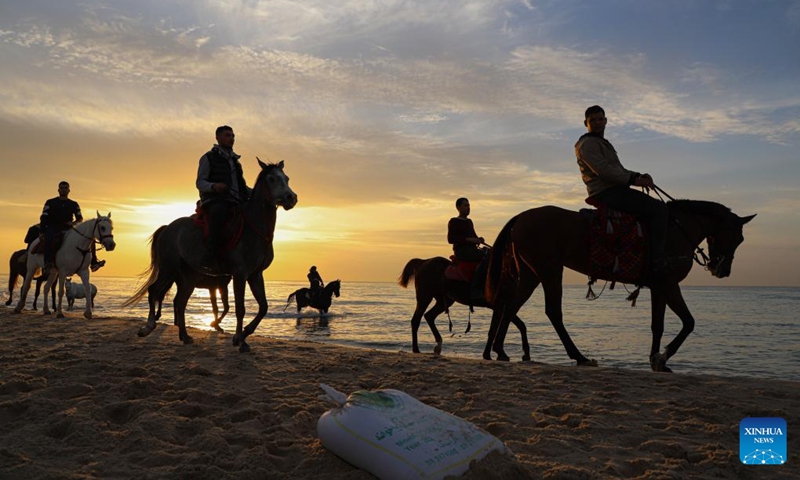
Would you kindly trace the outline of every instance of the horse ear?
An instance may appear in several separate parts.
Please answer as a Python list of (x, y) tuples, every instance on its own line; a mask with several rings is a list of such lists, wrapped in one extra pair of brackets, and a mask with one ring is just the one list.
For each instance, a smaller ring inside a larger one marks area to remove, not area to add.
[(110, 210), (107, 215), (107, 218), (110, 218), (111, 214)]
[(261, 158), (256, 157), (258, 162), (258, 163), (262, 169), (265, 169), (267, 166), (259, 159)]
[(740, 221), (742, 225), (746, 224), (752, 220), (757, 214), (755, 214), (745, 217), (740, 217)]
[(283, 169), (284, 167), (284, 161), (282, 160), (277, 164), (278, 168)]
[(101, 217), (101, 213), (100, 215), (99, 211), (96, 210), (97, 216), (97, 218), (100, 218)]

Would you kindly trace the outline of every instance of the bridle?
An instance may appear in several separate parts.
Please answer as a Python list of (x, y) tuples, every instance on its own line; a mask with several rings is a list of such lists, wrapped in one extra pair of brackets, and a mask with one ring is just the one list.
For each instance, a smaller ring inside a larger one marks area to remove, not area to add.
[[(99, 226), (102, 220), (108, 220), (108, 217), (99, 217), (96, 221), (94, 226), (92, 230), (92, 236), (87, 236), (85, 235), (73, 225), (70, 228), (83, 238), (88, 240), (92, 243), (99, 244), (101, 249), (105, 248), (104, 247), (103, 241), (109, 237), (113, 242), (113, 234), (104, 234), (99, 230)], [(88, 250), (85, 251), (77, 247), (75, 247), (85, 255), (90, 251)]]
[[(693, 254), (694, 261), (699, 265), (703, 267), (707, 270), (714, 268), (725, 260), (726, 256), (715, 256), (712, 260), (707, 256), (702, 247), (701, 248), (698, 243)], [(661, 194), (662, 194), (672, 201), (676, 200), (662, 189), (654, 184), (653, 189), (662, 202), (666, 203)], [(692, 241), (692, 239), (688, 231), (680, 221), (673, 217), (669, 219), (674, 222), (680, 229), (686, 238)], [(713, 236), (705, 237), (710, 249), (713, 240)]]

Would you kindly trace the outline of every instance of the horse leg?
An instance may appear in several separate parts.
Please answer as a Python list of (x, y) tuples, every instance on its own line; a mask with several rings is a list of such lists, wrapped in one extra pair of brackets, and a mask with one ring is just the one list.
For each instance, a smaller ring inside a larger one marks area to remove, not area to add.
[(661, 340), (663, 336), (666, 304), (664, 286), (653, 286), (651, 289), (651, 324), (652, 340), (649, 358), (652, 371), (670, 371), (666, 365), (667, 357), (659, 353), (660, 349)]
[(183, 279), (177, 282), (177, 291), (173, 299), (173, 306), (175, 319), (179, 332), (179, 339), (185, 344), (189, 344), (193, 343), (193, 339), (187, 332), (185, 321), (185, 310), (194, 288), (186, 285), (186, 281)]
[[(220, 296), (223, 306), (223, 310), (219, 317), (218, 324), (219, 325), (229, 311), (229, 299), (228, 294), (227, 285), (220, 287)], [(221, 327), (219, 330), (222, 331)]]
[(38, 299), (39, 295), (40, 297), (41, 285), (44, 281), (43, 277), (39, 276), (41, 277), (35, 279), (36, 284), (32, 308), (35, 312), (37, 309), (37, 305)]
[(586, 358), (579, 350), (573, 342), (566, 329), (563, 323), (562, 300), (562, 286), (563, 268), (561, 268), (547, 277), (547, 279), (541, 278), (545, 299), (545, 311), (560, 339), (569, 357), (577, 362), (577, 365), (590, 366), (597, 366), (597, 361)]
[(417, 291), (417, 304), (411, 320), (412, 348), (413, 353), (420, 353), (418, 342), (418, 330), (425, 310), (432, 300), (432, 296), (424, 295)]
[[(675, 338), (664, 348), (664, 362), (675, 354), (686, 339), (693, 330), (695, 325), (695, 321), (684, 301), (678, 284), (666, 286), (666, 295), (665, 299), (668, 306), (682, 321), (682, 328)], [(671, 371), (665, 364), (664, 371)]]
[(243, 337), (240, 344), (239, 351), (243, 353), (250, 351), (250, 347), (245, 341), (246, 337), (254, 333), (260, 322), (266, 314), (268, 310), (268, 302), (266, 297), (265, 288), (262, 272), (258, 271), (250, 276), (247, 281), (253, 296), (256, 300), (258, 304), (258, 312), (252, 321), (244, 328)]
[(236, 324), (236, 330), (232, 340), (233, 346), (239, 346), (244, 341), (243, 330), (243, 320), (245, 313), (244, 295), (246, 278), (239, 276), (234, 276), (233, 280), (234, 286), (233, 284), (235, 306)]
[[(85, 303), (84, 318), (91, 319), (93, 314), (92, 309), (92, 300), (90, 278), (89, 270), (90, 269), (86, 268), (78, 272), (78, 274), (82, 281), (84, 289), (86, 304)], [(62, 283), (60, 282), (60, 287), (62, 287)], [(74, 304), (74, 298), (73, 301)]]
[(143, 337), (149, 335), (156, 327), (157, 322), (161, 316), (162, 304), (164, 298), (171, 287), (173, 282), (164, 280), (169, 277), (161, 270), (158, 276), (153, 284), (148, 287), (148, 295), (149, 313), (146, 325), (140, 328), (138, 332), (138, 337)]
[(525, 325), (523, 321), (515, 314), (510, 320), (518, 329), (521, 335), (521, 339), (523, 351), (522, 361), (530, 361), (531, 359), (529, 342), (527, 336), (527, 330)]
[(434, 336), (436, 342), (436, 346), (433, 353), (437, 355), (441, 354), (443, 341), (442, 337), (435, 324), (435, 318), (449, 308), (454, 302), (454, 300), (448, 297), (437, 297), (434, 306), (429, 311), (424, 314), (424, 317)]
[[(67, 279), (66, 275), (62, 275), (59, 270), (57, 279), (58, 283), (58, 306), (54, 308), (56, 312), (56, 318), (64, 318), (64, 310), (61, 309), (62, 305), (64, 302), (64, 293), (66, 290), (65, 284)], [(50, 286), (48, 282), (44, 287), (46, 292)], [(93, 311), (89, 310), (89, 316), (85, 318), (92, 318), (92, 312)], [(83, 316), (86, 316), (85, 312)]]
[(30, 289), (32, 279), (34, 275), (36, 266), (32, 268), (29, 267), (24, 279), (22, 287), (20, 291), (20, 297), (17, 305), (14, 309), (14, 313), (21, 313), (24, 308), (27, 296)]
[(210, 325), (212, 327), (219, 332), (223, 330), (219, 326), (220, 319), (219, 315), (219, 311), (217, 303), (216, 291), (216, 287), (211, 287), (213, 288), (209, 288), (210, 300), (212, 306), (212, 310), (214, 318)]

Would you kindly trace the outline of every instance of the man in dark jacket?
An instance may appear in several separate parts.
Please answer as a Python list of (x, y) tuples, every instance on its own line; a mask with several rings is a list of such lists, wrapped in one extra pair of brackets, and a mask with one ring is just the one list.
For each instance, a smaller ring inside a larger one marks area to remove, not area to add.
[(202, 207), (206, 213), (208, 221), (208, 231), (207, 246), (209, 253), (202, 265), (212, 271), (224, 270), (225, 266), (222, 260), (223, 237), (225, 224), (231, 213), (231, 209), (236, 205), (245, 202), (249, 197), (252, 191), (247, 185), (244, 179), (242, 166), (239, 160), (240, 156), (233, 151), (235, 136), (233, 130), (230, 126), (225, 125), (216, 128), (216, 138), (217, 142), (212, 149), (200, 158), (196, 183), (200, 196)]
[(483, 299), (483, 289), (485, 282), (486, 264), (485, 259), (487, 250), (483, 250), (478, 247), (486, 242), (476, 234), (472, 220), (468, 218), (471, 211), (471, 207), (468, 199), (463, 197), (456, 200), (456, 207), (459, 215), (450, 219), (448, 226), (448, 243), (452, 244), (455, 257), (460, 260), (470, 262), (480, 262), (475, 272), (471, 287), (470, 295), (473, 300)]
[[(39, 238), (43, 245), (44, 262), (43, 275), (47, 276), (53, 266), (55, 256), (54, 243), (56, 236), (69, 229), (74, 225), (83, 221), (82, 215), (79, 204), (73, 200), (69, 199), (70, 187), (69, 182), (61, 181), (58, 186), (59, 195), (46, 201), (40, 219), (39, 232)], [(92, 257), (91, 266), (92, 272), (104, 265), (106, 261), (98, 262), (95, 253), (95, 245), (92, 241), (91, 249)], [(32, 226), (26, 236), (26, 242), (34, 230)]]

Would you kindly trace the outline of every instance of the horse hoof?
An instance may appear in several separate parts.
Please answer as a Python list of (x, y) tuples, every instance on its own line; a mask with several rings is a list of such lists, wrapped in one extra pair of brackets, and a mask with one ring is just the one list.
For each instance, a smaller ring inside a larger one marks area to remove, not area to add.
[(250, 347), (247, 343), (243, 342), (242, 341), (239, 347), (239, 352), (241, 353), (245, 353), (250, 352)]
[(525, 362), (530, 362), (531, 360), (531, 359), (530, 355), (525, 355), (522, 357), (522, 361)]
[(10, 299), (6, 302), (5, 303), (6, 306), (10, 306), (12, 302), (12, 300)]
[(220, 333), (224, 333), (224, 329), (217, 325), (218, 326), (214, 326), (215, 330)]
[(18, 314), (22, 312), (22, 309), (20, 308), (14, 308), (13, 313)]
[(60, 318), (65, 318), (65, 315), (63, 313), (58, 313), (56, 316), (56, 318), (62, 319)]
[(491, 354), (487, 353), (484, 353), (483, 355), (483, 359), (486, 360), (492, 360)]
[(579, 366), (583, 366), (596, 367), (600, 364), (594, 359), (583, 359), (581, 360), (577, 360), (577, 365)]
[(241, 341), (241, 335), (239, 334), (237, 334), (233, 336), (232, 343), (235, 347), (240, 345)]
[(182, 339), (184, 345), (194, 344), (193, 343), (193, 339), (191, 336), (187, 335)]
[(139, 337), (145, 337), (147, 336), (155, 329), (155, 325), (147, 325), (145, 326), (140, 328), (137, 333)]
[(412, 352), (417, 354), (421, 353), (420, 349), (416, 347), (414, 347), (413, 349), (412, 347)]
[(498, 354), (496, 361), (502, 361), (506, 362), (510, 361), (510, 357), (509, 357), (504, 353), (500, 354)]
[(436, 355), (440, 355), (442, 351), (442, 345), (440, 344), (436, 344), (438, 345), (434, 348), (433, 353)]
[(84, 312), (84, 317), (87, 319), (92, 319), (92, 312)]

